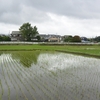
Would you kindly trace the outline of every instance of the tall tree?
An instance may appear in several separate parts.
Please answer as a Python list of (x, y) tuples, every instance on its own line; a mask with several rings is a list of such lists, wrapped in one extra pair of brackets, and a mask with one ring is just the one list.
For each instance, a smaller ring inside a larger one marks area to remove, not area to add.
[(8, 36), (3, 36), (2, 39), (3, 37), (3, 41), (11, 41), (11, 38)]
[(76, 35), (74, 36), (72, 41), (75, 42), (81, 42), (81, 40), (80, 36)]
[(37, 30), (37, 27), (35, 25), (33, 29), (33, 35), (32, 33), (33, 37), (38, 34), (39, 34)]
[(0, 41), (11, 41), (11, 38), (9, 36), (3, 35), (4, 36), (0, 36)]
[(98, 36), (94, 38), (94, 41), (99, 42), (100, 42), (100, 36)]
[(72, 42), (73, 37), (72, 36), (68, 36), (64, 38), (64, 42)]
[(31, 41), (32, 38), (37, 34), (38, 34), (37, 27), (35, 25), (34, 28), (32, 27), (30, 23), (24, 23), (19, 29), (22, 35), (23, 39), (27, 41)]
[(1, 35), (0, 37), (0, 41), (3, 41), (3, 39)]

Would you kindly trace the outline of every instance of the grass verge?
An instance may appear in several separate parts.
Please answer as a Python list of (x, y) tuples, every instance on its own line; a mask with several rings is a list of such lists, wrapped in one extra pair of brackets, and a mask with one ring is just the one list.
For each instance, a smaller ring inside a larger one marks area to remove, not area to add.
[(100, 46), (98, 45), (87, 45), (89, 46), (85, 45), (84, 46), (80, 45), (44, 45), (34, 44), (32, 45), (0, 45), (0, 51), (28, 51), (32, 50), (30, 51), (35, 50), (45, 50), (56, 51), (70, 53), (84, 55), (85, 56), (89, 56), (96, 57), (100, 58)]

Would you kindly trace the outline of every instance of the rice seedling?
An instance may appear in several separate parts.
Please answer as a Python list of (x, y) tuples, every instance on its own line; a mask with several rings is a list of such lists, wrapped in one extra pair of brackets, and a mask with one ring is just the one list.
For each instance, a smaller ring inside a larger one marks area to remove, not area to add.
[[(98, 88), (100, 85), (99, 86), (100, 78), (99, 80), (100, 75), (99, 72), (100, 70), (99, 59), (85, 57), (74, 55), (62, 53), (54, 52), (48, 52), (32, 51), (22, 51), (20, 52), (15, 51), (11, 52), (8, 52), (1, 54), (0, 59), (0, 68), (2, 71), (0, 77), (0, 100), (4, 99), (13, 100), (13, 95), (14, 95), (16, 100), (31, 100), (29, 99), (35, 100), (39, 99), (44, 100), (99, 100), (100, 98), (100, 88)], [(7, 98), (4, 97), (6, 96)]]

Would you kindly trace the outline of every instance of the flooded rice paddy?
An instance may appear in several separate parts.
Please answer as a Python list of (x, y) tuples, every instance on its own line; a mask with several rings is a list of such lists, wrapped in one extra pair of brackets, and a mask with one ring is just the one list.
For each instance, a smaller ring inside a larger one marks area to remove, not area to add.
[(69, 54), (63, 53), (54, 52), (28, 51), (15, 51), (11, 52), (0, 52), (0, 100), (100, 100), (100, 59), (86, 57)]

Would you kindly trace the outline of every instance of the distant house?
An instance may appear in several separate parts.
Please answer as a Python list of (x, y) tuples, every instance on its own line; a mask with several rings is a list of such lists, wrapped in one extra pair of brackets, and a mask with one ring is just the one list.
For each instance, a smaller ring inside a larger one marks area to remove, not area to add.
[(81, 42), (82, 42), (84, 43), (89, 42), (87, 38), (85, 37), (81, 37)]
[(20, 32), (21, 31), (12, 31), (12, 33), (10, 35), (11, 41), (21, 41), (22, 40), (22, 36)]
[(61, 36), (59, 35), (51, 35), (51, 37), (47, 40), (50, 42), (60, 42), (61, 40)]
[(52, 37), (48, 39), (48, 42), (60, 42), (60, 39), (59, 39), (55, 37)]
[(41, 41), (46, 42), (60, 42), (61, 40), (61, 36), (59, 35), (49, 34), (45, 35), (47, 34), (39, 34), (40, 38), (41, 36)]
[[(39, 34), (35, 36), (33, 37), (35, 38), (31, 38), (31, 41), (38, 41), (36, 37), (39, 36), (40, 36), (41, 42), (60, 42), (61, 40), (61, 36), (59, 35), (49, 34), (45, 35), (47, 34)], [(22, 41), (23, 39), (21, 34), (20, 31), (12, 31), (12, 33), (10, 35), (11, 41)]]
[(48, 40), (48, 36), (45, 34), (39, 34), (40, 38), (41, 38), (41, 42), (49, 41)]
[[(20, 41), (27, 40), (23, 38), (20, 32), (21, 31), (12, 31), (12, 33), (10, 35), (11, 41)], [(31, 41), (37, 41), (36, 37), (32, 38), (31, 37)]]

